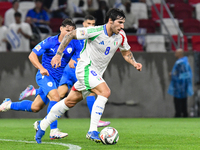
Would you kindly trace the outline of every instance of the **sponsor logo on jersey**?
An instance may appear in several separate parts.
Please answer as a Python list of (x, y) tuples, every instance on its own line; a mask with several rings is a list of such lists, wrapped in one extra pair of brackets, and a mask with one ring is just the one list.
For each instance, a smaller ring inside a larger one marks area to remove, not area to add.
[(51, 86), (52, 88), (53, 84), (52, 82), (48, 82), (47, 84), (50, 88)]
[(98, 44), (104, 45), (104, 41), (102, 41)]
[(72, 48), (70, 47), (71, 48), (67, 48), (67, 52), (70, 53), (72, 52)]
[(51, 48), (49, 49), (54, 52), (55, 49)]
[(42, 48), (40, 47), (42, 46), (38, 45), (34, 48), (38, 51)]
[(85, 30), (81, 30), (79, 31), (81, 36), (84, 36), (85, 34)]

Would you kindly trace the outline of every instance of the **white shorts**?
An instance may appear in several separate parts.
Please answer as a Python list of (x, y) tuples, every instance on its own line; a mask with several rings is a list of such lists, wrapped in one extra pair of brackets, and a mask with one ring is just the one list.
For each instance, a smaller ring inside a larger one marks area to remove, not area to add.
[(91, 68), (93, 67), (89, 64), (85, 64), (82, 60), (82, 62), (78, 62), (78, 64), (76, 68), (76, 76), (78, 80), (74, 85), (74, 88), (79, 91), (82, 91), (83, 98), (85, 98), (91, 93), (90, 90), (94, 88), (98, 85), (104, 82), (105, 82), (101, 75), (100, 76), (94, 68)]

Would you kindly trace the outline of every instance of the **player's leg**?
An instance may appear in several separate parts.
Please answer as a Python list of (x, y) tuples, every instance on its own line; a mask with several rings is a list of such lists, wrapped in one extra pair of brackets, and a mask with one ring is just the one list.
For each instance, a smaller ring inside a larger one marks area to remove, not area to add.
[(36, 95), (36, 90), (33, 85), (31, 85), (27, 86), (27, 87), (24, 91), (23, 90), (19, 97), (19, 100), (21, 100), (29, 96)]
[(88, 133), (86, 134), (86, 138), (94, 141), (98, 143), (99, 142), (101, 141), (99, 137), (99, 133), (97, 129), (98, 122), (99, 122), (103, 113), (105, 107), (106, 101), (107, 103), (108, 98), (110, 95), (110, 90), (106, 83), (104, 82), (101, 83), (94, 88), (90, 90), (92, 91), (92, 92), (97, 94), (97, 98), (93, 105), (91, 113), (90, 127)]
[[(58, 92), (60, 96), (61, 99), (65, 97), (67, 97), (68, 93), (69, 88), (70, 89), (67, 84), (63, 84), (58, 87)], [(65, 117), (68, 118), (68, 112), (67, 110), (64, 114)]]
[[(60, 99), (60, 97), (57, 89), (58, 85), (57, 81), (55, 80), (54, 79), (51, 75), (47, 76), (42, 76), (39, 71), (36, 76), (36, 81), (39, 87), (39, 92), (38, 92), (41, 96), (44, 102), (47, 104), (49, 103), (47, 110), (47, 113), (49, 113), (51, 109)], [(57, 139), (65, 137), (69, 134), (66, 133), (62, 134), (57, 127), (57, 119), (54, 123), (53, 121), (50, 127), (51, 129), (50, 134), (50, 138), (53, 139)]]
[[(65, 97), (67, 97), (69, 91), (77, 80), (75, 73), (75, 69), (74, 68), (70, 68), (69, 65), (67, 65), (64, 70), (62, 77), (59, 83), (58, 91), (60, 95), (61, 99)], [(68, 118), (68, 112), (67, 110), (64, 114), (65, 117)]]
[(37, 112), (41, 110), (45, 105), (40, 96), (39, 95), (33, 100), (35, 101), (26, 100), (20, 101), (22, 102), (13, 102), (9, 99), (7, 98), (0, 106), (0, 111), (14, 110), (19, 111)]
[(41, 143), (41, 139), (45, 133), (45, 131), (50, 124), (54, 121), (61, 117), (65, 112), (65, 111), (69, 110), (69, 108), (74, 106), (77, 103), (83, 99), (81, 92), (71, 90), (68, 96), (64, 99), (59, 102), (53, 106), (50, 112), (52, 113), (48, 113), (46, 117), (39, 123), (38, 127), (38, 131), (36, 133), (35, 140), (38, 142), (36, 143)]
[(107, 103), (108, 98), (110, 95), (110, 90), (106, 83), (104, 82), (101, 83), (94, 88), (90, 90), (92, 91), (92, 92), (97, 94), (97, 98), (95, 102), (94, 103), (93, 108), (92, 106), (91, 118), (89, 131), (98, 131), (97, 128), (98, 123), (103, 113), (105, 107), (106, 101)]
[(68, 86), (65, 84), (62, 85), (58, 87), (58, 92), (60, 96), (61, 99), (65, 97), (65, 96), (68, 91)]
[[(60, 139), (65, 137), (68, 136), (68, 133), (60, 132), (60, 131), (57, 127), (57, 120), (56, 120), (50, 124), (50, 138), (51, 140), (56, 139)], [(47, 114), (48, 114), (53, 106), (60, 100), (60, 96), (57, 89), (54, 89), (50, 91), (49, 92), (47, 96), (48, 97), (50, 101), (47, 109)]]
[[(90, 95), (86, 97), (87, 106), (88, 106), (90, 113), (91, 115), (92, 108), (95, 101), (96, 100), (95, 95), (96, 94), (92, 93)], [(99, 120), (98, 125), (98, 127), (104, 127), (110, 125), (110, 122), (109, 121), (105, 121)]]

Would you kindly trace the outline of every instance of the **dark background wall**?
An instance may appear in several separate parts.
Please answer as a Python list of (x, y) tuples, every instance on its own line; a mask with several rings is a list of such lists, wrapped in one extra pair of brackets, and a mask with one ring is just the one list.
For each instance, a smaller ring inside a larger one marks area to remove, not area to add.
[[(138, 52), (133, 54), (137, 61), (143, 63), (143, 68), (142, 72), (138, 72), (135, 68), (126, 62), (123, 58), (120, 53), (116, 53), (108, 67), (104, 75), (104, 78), (111, 90), (111, 95), (103, 115), (104, 118), (117, 117), (173, 117), (174, 113), (173, 97), (167, 94), (167, 90), (169, 85), (170, 79), (169, 75), (168, 75), (171, 70), (176, 59), (173, 52), (163, 53), (142, 53)], [(28, 59), (28, 53), (0, 53), (0, 103), (7, 97), (11, 98), (13, 102), (18, 101), (19, 95), (27, 86), (27, 85), (31, 84), (38, 87), (35, 81), (35, 75), (37, 71)], [(5, 112), (0, 112), (0, 118), (43, 118), (46, 114), (46, 106), (43, 110), (37, 113), (11, 111)], [(89, 117), (89, 111), (86, 105), (85, 99), (79, 103), (73, 108), (69, 112), (69, 117), (74, 118), (84, 118)], [(185, 54), (189, 57), (189, 61), (194, 73), (194, 54), (192, 53)], [(190, 97), (188, 103), (188, 111), (190, 111), (190, 108), (193, 104), (193, 97)], [(128, 101), (132, 101), (136, 104), (133, 106), (123, 104)], [(34, 100), (33, 96), (26, 99)]]

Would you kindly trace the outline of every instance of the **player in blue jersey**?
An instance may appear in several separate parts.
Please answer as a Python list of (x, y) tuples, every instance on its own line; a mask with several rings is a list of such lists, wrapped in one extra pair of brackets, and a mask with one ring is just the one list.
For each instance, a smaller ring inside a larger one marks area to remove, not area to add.
[[(58, 35), (50, 37), (41, 42), (33, 48), (32, 52), (30, 53), (29, 58), (31, 62), (38, 70), (37, 74), (36, 75), (36, 81), (39, 87), (37, 91), (35, 100), (33, 101), (28, 100), (24, 100), (20, 102), (13, 102), (8, 98), (6, 98), (2, 104), (0, 106), (0, 111), (14, 110), (19, 111), (23, 111), (36, 112), (40, 111), (43, 107), (49, 103), (48, 110), (47, 108), (47, 112), (48, 114), (52, 106), (56, 104), (60, 99), (60, 97), (57, 89), (59, 85), (59, 82), (62, 76), (63, 72), (64, 69), (70, 60), (73, 55), (79, 55), (77, 56), (78, 58), (82, 49), (82, 48), (79, 41), (77, 40), (73, 40), (65, 49), (62, 58), (62, 66), (58, 69), (52, 68), (51, 64), (51, 60), (56, 53), (61, 41), (66, 34), (76, 28), (75, 24), (69, 19), (65, 19), (62, 23), (62, 24), (60, 28), (61, 33)], [(61, 132), (60, 132), (58, 128), (57, 127), (57, 123), (55, 120), (50, 126), (51, 129), (50, 134), (50, 139), (58, 139), (66, 137), (69, 134)], [(42, 63), (39, 62), (38, 56), (39, 56), (42, 55)]]
[[(75, 73), (75, 68), (79, 59), (79, 56), (77, 55), (73, 55), (70, 61), (67, 65), (64, 70), (64, 72), (61, 79), (59, 84), (58, 91), (60, 95), (61, 99), (65, 97), (66, 94), (71, 88), (77, 80)], [(38, 89), (34, 90), (36, 89), (31, 85), (29, 85), (20, 95), (19, 101), (20, 100), (31, 95), (35, 95), (35, 94), (37, 90)], [(95, 19), (93, 16), (89, 15), (87, 15), (84, 20), (83, 25), (85, 27), (95, 26)], [(87, 104), (91, 115), (91, 113), (93, 104), (94, 104), (95, 100), (95, 94), (91, 93), (88, 97), (86, 97)], [(98, 124), (98, 127), (108, 126), (111, 123), (108, 121), (104, 121), (100, 120)], [(84, 47), (85, 40), (78, 40), (81, 42), (81, 46)], [(65, 115), (66, 117), (67, 115), (67, 110)], [(37, 125), (36, 122), (35, 125)]]

